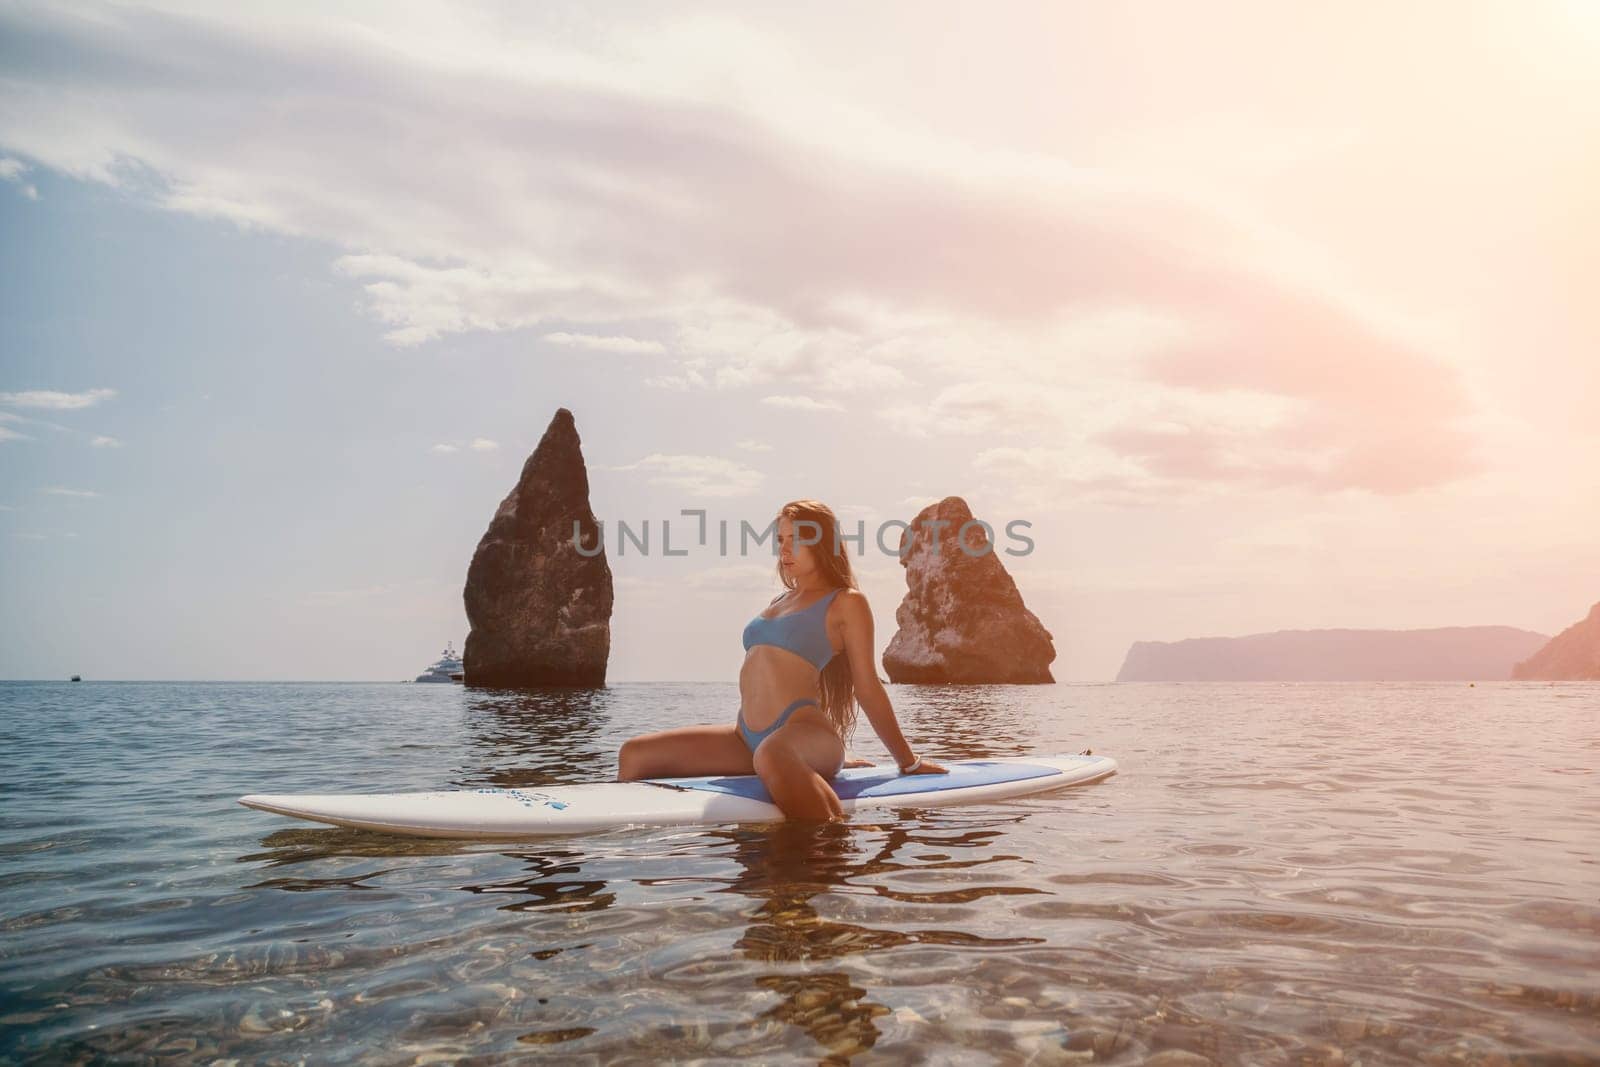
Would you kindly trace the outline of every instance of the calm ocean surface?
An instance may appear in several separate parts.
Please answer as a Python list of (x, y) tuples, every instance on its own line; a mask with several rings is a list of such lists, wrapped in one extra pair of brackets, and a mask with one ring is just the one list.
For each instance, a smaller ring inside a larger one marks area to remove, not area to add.
[[(491, 694), (438, 684), (0, 683), (0, 1061), (262, 1063), (738, 1060), (762, 1062), (1284, 1064), (1598, 1063), (1600, 1047), (1600, 685), (1515, 684), (889, 687), (907, 736), (936, 758), (1093, 750), (1118, 759), (1122, 773), (1102, 783), (1019, 801), (860, 820), (850, 825), (637, 829), (508, 845), (401, 839), (298, 822), (238, 807), (239, 794), (542, 785), (613, 778), (619, 742), (640, 730), (732, 718), (739, 701), (733, 684), (623, 684), (604, 689)], [(863, 719), (856, 750), (883, 755)]]

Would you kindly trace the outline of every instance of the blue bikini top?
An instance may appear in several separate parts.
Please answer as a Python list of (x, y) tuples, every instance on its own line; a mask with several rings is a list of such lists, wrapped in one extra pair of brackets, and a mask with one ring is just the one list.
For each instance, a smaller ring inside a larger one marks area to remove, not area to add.
[(836, 588), (807, 608), (770, 619), (759, 614), (748, 623), (743, 632), (743, 644), (746, 651), (757, 645), (773, 645), (796, 653), (810, 662), (820, 671), (835, 655), (826, 630), (826, 607), (838, 592)]

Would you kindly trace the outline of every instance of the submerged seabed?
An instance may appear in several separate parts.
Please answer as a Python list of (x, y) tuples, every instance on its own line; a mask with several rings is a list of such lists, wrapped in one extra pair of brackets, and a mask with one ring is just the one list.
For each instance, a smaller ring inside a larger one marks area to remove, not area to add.
[[(566, 1062), (730, 1060), (914, 1063), (1593, 1063), (1600, 1060), (1599, 686), (1526, 684), (890, 687), (908, 736), (931, 756), (967, 757), (1092, 749), (1118, 759), (1122, 773), (1104, 783), (1001, 804), (920, 813), (909, 809), (842, 827), (768, 826), (628, 830), (505, 846), (393, 838), (305, 824), (237, 807), (241, 793), (525, 786), (610, 778), (623, 737), (671, 725), (733, 718), (734, 686), (655, 684), (511, 694), (404, 685), (0, 683), (0, 1061), (492, 1062), (542, 1056)], [(859, 751), (882, 755), (863, 722)]]

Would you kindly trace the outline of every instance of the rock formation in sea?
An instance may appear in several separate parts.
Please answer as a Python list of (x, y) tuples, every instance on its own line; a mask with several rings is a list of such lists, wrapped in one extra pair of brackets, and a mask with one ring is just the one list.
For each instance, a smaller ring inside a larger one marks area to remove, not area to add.
[(1565, 629), (1530, 657), (1515, 666), (1512, 677), (1519, 680), (1600, 681), (1600, 603), (1595, 603), (1586, 618)]
[(1282, 631), (1238, 637), (1195, 638), (1171, 642), (1143, 641), (1132, 644), (1116, 680), (1120, 682), (1157, 681), (1380, 681), (1509, 680), (1513, 665), (1547, 640), (1547, 636), (1505, 626), (1478, 626), (1399, 631), (1342, 629)]
[(901, 537), (900, 556), (909, 588), (896, 612), (897, 629), (884, 652), (882, 663), (891, 682), (935, 684), (1054, 683), (1048, 666), (1056, 656), (1051, 635), (1026, 607), (990, 536), (976, 523), (965, 530), (963, 550), (961, 528), (974, 518), (962, 497), (950, 496), (921, 510)]
[[(463, 651), (466, 684), (472, 687), (604, 686), (610, 645), (609, 622), (613, 606), (613, 579), (603, 549), (602, 533), (590, 507), (588, 480), (574, 417), (563, 407), (556, 412), (539, 443), (525, 463), (518, 482), (502, 502), (473, 554), (463, 594), (470, 628)], [(581, 546), (593, 556), (582, 555), (574, 541), (575, 522)]]

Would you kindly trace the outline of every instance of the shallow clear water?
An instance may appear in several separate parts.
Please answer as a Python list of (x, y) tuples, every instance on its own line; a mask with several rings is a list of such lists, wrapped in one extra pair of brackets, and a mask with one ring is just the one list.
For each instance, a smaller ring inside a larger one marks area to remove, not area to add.
[[(643, 729), (733, 718), (734, 685), (623, 684), (604, 689), (491, 694), (438, 684), (0, 683), (0, 1061), (291, 1062), (744, 1060), (914, 1063), (1591, 1063), (1600, 1061), (1600, 686), (1531, 684), (890, 687), (905, 733), (928, 755), (956, 757), (1093, 750), (1120, 762), (1114, 779), (1041, 797), (922, 813), (903, 809), (847, 825), (637, 829), (508, 845), (404, 839), (316, 826), (237, 807), (244, 792), (378, 791), (577, 782), (612, 778), (619, 742)], [(883, 755), (863, 721), (857, 750)]]

